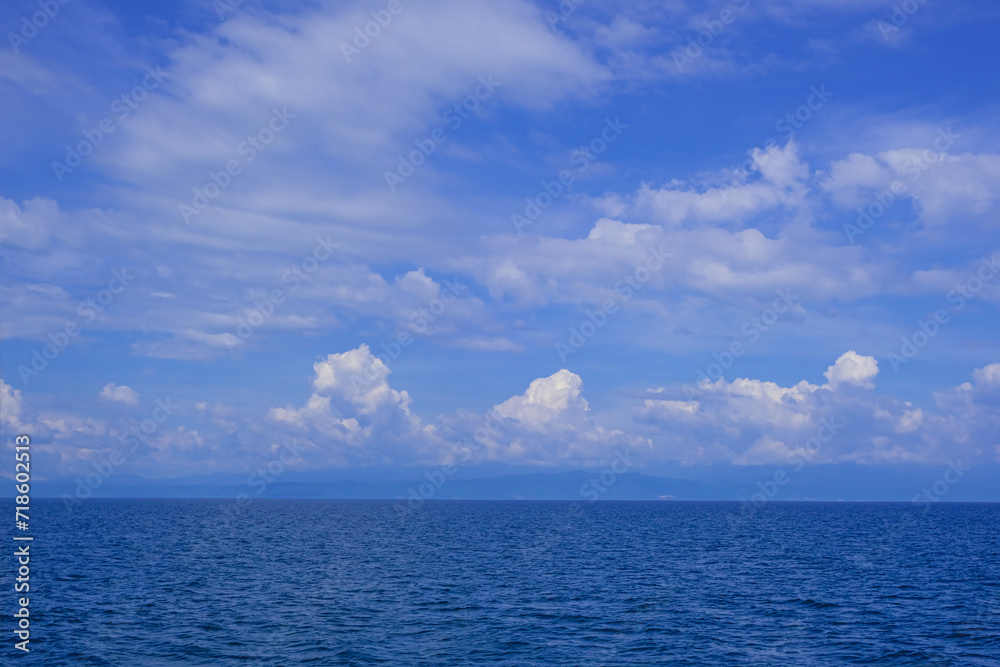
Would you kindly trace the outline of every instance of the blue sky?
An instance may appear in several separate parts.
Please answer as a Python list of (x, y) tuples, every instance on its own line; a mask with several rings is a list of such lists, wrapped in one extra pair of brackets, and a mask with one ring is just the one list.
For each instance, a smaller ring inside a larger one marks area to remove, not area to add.
[(177, 405), (129, 455), (122, 469), (152, 477), (250, 469), (291, 438), (303, 444), (294, 468), (489, 462), (545, 468), (602, 465), (624, 447), (636, 452), (638, 470), (679, 463), (782, 464), (832, 418), (845, 426), (808, 463), (1000, 462), (1000, 380), (997, 200), (1000, 189), (995, 38), (1000, 12), (992, 3), (760, 0), (713, 3), (519, 2), (103, 3), (9, 2), (0, 10), (3, 153), (0, 157), (3, 448), (17, 430), (33, 433), (42, 475), (74, 475), (105, 459), (166, 399)]

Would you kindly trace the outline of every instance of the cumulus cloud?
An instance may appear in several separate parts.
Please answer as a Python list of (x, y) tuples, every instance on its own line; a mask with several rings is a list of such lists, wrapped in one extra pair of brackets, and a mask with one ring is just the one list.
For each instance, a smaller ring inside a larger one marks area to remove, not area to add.
[[(640, 466), (675, 461), (691, 464), (725, 462), (741, 465), (793, 465), (845, 462), (874, 463), (910, 462), (937, 463), (956, 458), (976, 462), (1000, 457), (1000, 362), (973, 370), (970, 381), (935, 395), (937, 409), (929, 410), (873, 392), (878, 371), (876, 359), (848, 350), (826, 370), (827, 384), (817, 385), (804, 380), (791, 386), (751, 378), (704, 380), (682, 400), (663, 389), (652, 390), (633, 412), (634, 427), (623, 431), (597, 424), (580, 376), (566, 369), (531, 381), (524, 391), (498, 403), (485, 414), (459, 412), (424, 421), (412, 411), (409, 392), (390, 386), (391, 370), (364, 345), (346, 352), (330, 354), (313, 364), (312, 393), (302, 406), (272, 407), (264, 418), (220, 403), (197, 403), (200, 427), (164, 426), (147, 439), (149, 446), (127, 463), (135, 471), (183, 474), (206, 470), (227, 471), (268, 461), (283, 443), (294, 442), (294, 468), (348, 467), (385, 464), (424, 465), (495, 462), (549, 466), (594, 466), (626, 451)], [(69, 474), (110, 451), (107, 444), (128, 435), (128, 426), (62, 412), (48, 412), (31, 419), (31, 432), (52, 442), (43, 449), (54, 460), (49, 469)], [(3, 426), (11, 431), (25, 429), (28, 422), (21, 393), (0, 380)], [(101, 393), (130, 398), (126, 387), (109, 384)]]
[[(354, 350), (333, 354), (314, 364), (313, 394), (303, 407), (272, 408), (270, 417), (310, 439), (314, 457), (323, 449), (326, 462), (339, 464), (410, 463), (437, 463), (459, 459), (472, 462), (497, 461), (508, 463), (564, 464), (602, 461), (616, 451), (639, 446), (648, 448), (648, 441), (596, 425), (589, 404), (582, 394), (583, 384), (581, 377), (564, 369), (548, 377), (532, 381), (524, 393), (497, 404), (486, 416), (463, 413), (438, 417), (437, 424), (426, 424), (410, 410), (412, 400), (407, 392), (394, 389), (389, 384), (390, 369), (363, 344)], [(467, 449), (472, 441), (478, 442), (471, 453)]]
[(367, 345), (362, 344), (357, 349), (338, 354), (330, 354), (326, 360), (314, 364), (315, 377), (313, 383), (315, 390), (320, 393), (336, 395), (361, 414), (371, 415), (380, 410), (399, 410), (409, 415), (410, 396), (404, 391), (400, 392), (391, 388), (388, 383), (388, 377), (391, 372), (384, 362), (373, 355)]
[(877, 360), (873, 357), (860, 355), (853, 351), (847, 351), (823, 374), (828, 380), (828, 386), (835, 391), (842, 384), (851, 384), (870, 389), (874, 388), (874, 379), (878, 372)]
[[(589, 404), (583, 395), (583, 381), (579, 375), (563, 369), (550, 376), (533, 380), (523, 394), (513, 396), (499, 404), (482, 421), (482, 426), (472, 433), (479, 447), (473, 447), (479, 460), (493, 460), (511, 463), (530, 463), (546, 465), (593, 465), (606, 461), (617, 452), (647, 450), (650, 445), (647, 439), (627, 435), (619, 430), (609, 430), (596, 424)], [(467, 422), (465, 428), (467, 432), (472, 422)]]
[(334, 353), (315, 363), (312, 384), (314, 392), (303, 407), (271, 408), (270, 415), (272, 420), (294, 428), (293, 432), (308, 438), (311, 448), (309, 455), (318, 463), (330, 465), (393, 463), (413, 463), (435, 459), (444, 445), (432, 426), (423, 425), (420, 418), (410, 411), (412, 400), (406, 391), (399, 391), (391, 387), (388, 380), (391, 371), (382, 360), (373, 355), (368, 346), (362, 343), (358, 348), (342, 353)]
[(947, 429), (952, 440), (960, 445), (961, 449), (974, 451), (978, 456), (992, 456), (993, 460), (1000, 461), (1000, 395), (1000, 363), (993, 363), (973, 371), (972, 382), (965, 382), (952, 389), (935, 393), (935, 400), (938, 408), (944, 416), (940, 428)]
[(940, 412), (932, 413), (906, 402), (873, 393), (878, 367), (875, 358), (848, 351), (826, 370), (827, 384), (817, 385), (804, 381), (787, 388), (772, 382), (745, 378), (704, 380), (682, 401), (666, 396), (665, 390), (656, 390), (634, 412), (635, 421), (655, 427), (658, 434), (651, 437), (658, 450), (670, 458), (695, 463), (726, 461), (741, 465), (843, 462), (879, 463), (894, 462), (941, 462), (957, 455), (980, 461), (993, 455), (987, 446), (995, 439), (997, 395), (991, 393), (998, 369), (991, 365), (973, 372), (975, 381), (936, 396)]
[(25, 434), (31, 437), (33, 456), (32, 461), (37, 463), (40, 470), (39, 479), (80, 472), (88, 462), (100, 457), (106, 457), (109, 451), (109, 428), (107, 422), (89, 414), (81, 415), (68, 409), (37, 409), (29, 405), (21, 391), (13, 388), (0, 379), (0, 425), (6, 434), (2, 447), (13, 450), (15, 436)]
[(515, 419), (528, 428), (535, 430), (539, 430), (567, 423), (567, 418), (578, 424), (590, 422), (590, 406), (582, 394), (583, 379), (565, 368), (548, 377), (534, 380), (522, 395), (512, 397), (495, 407), (496, 411), (501, 415), (509, 419)]
[(137, 405), (139, 401), (139, 394), (129, 387), (124, 385), (118, 386), (113, 383), (107, 383), (99, 393), (100, 397), (108, 401), (124, 403), (130, 405)]
[(977, 385), (982, 388), (991, 387), (1000, 387), (1000, 363), (994, 363), (973, 371), (973, 377)]

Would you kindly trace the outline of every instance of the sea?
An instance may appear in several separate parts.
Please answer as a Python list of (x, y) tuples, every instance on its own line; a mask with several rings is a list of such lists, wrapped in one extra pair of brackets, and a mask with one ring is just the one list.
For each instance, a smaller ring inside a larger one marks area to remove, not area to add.
[(30, 653), (15, 649), (14, 580), (13, 501), (2, 501), (2, 659), (2, 665), (202, 665), (1000, 665), (1000, 504), (662, 502), (422, 501), (273, 500), (91, 499), (70, 507), (58, 500), (33, 500), (30, 530)]

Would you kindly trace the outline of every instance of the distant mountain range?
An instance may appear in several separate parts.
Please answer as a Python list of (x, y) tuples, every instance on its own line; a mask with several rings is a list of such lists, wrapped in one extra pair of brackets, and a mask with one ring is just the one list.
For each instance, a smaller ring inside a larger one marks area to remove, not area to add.
[[(464, 467), (448, 475), (439, 468), (379, 468), (282, 473), (278, 476), (218, 474), (155, 479), (116, 473), (105, 479), (94, 473), (89, 477), (32, 480), (32, 497), (90, 497), (235, 498), (241, 494), (251, 498), (406, 499), (554, 500), (729, 500), (910, 501), (919, 496), (924, 502), (947, 501), (1000, 502), (1000, 465), (988, 464), (969, 468), (913, 465), (877, 466), (838, 464), (810, 466), (796, 472), (788, 466), (676, 466), (650, 474), (627, 472), (615, 475), (609, 469), (540, 472), (491, 466)], [(14, 496), (12, 479), (0, 479), (0, 496)]]

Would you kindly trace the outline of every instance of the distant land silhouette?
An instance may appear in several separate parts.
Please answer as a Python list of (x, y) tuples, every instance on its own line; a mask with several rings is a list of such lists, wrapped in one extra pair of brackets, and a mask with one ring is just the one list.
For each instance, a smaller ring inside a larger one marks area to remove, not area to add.
[[(673, 466), (653, 474), (630, 472), (611, 476), (607, 469), (530, 472), (518, 467), (476, 466), (458, 468), (450, 478), (433, 467), (389, 467), (285, 472), (281, 475), (265, 477), (251, 473), (195, 475), (173, 478), (150, 479), (128, 474), (113, 474), (91, 490), (91, 497), (235, 498), (242, 493), (251, 498), (310, 498), (430, 500), (464, 499), (473, 500), (577, 500), (583, 502), (602, 500), (751, 500), (886, 501), (909, 502), (918, 497), (928, 501), (1000, 502), (1000, 464), (979, 465), (948, 476), (949, 484), (940, 483), (949, 467), (945, 465), (908, 465), (876, 466), (852, 464), (811, 465), (794, 474), (788, 466)], [(89, 486), (80, 487), (83, 477), (33, 481), (34, 497), (85, 496)], [(13, 496), (13, 485), (5, 478), (0, 481), (0, 496)]]

